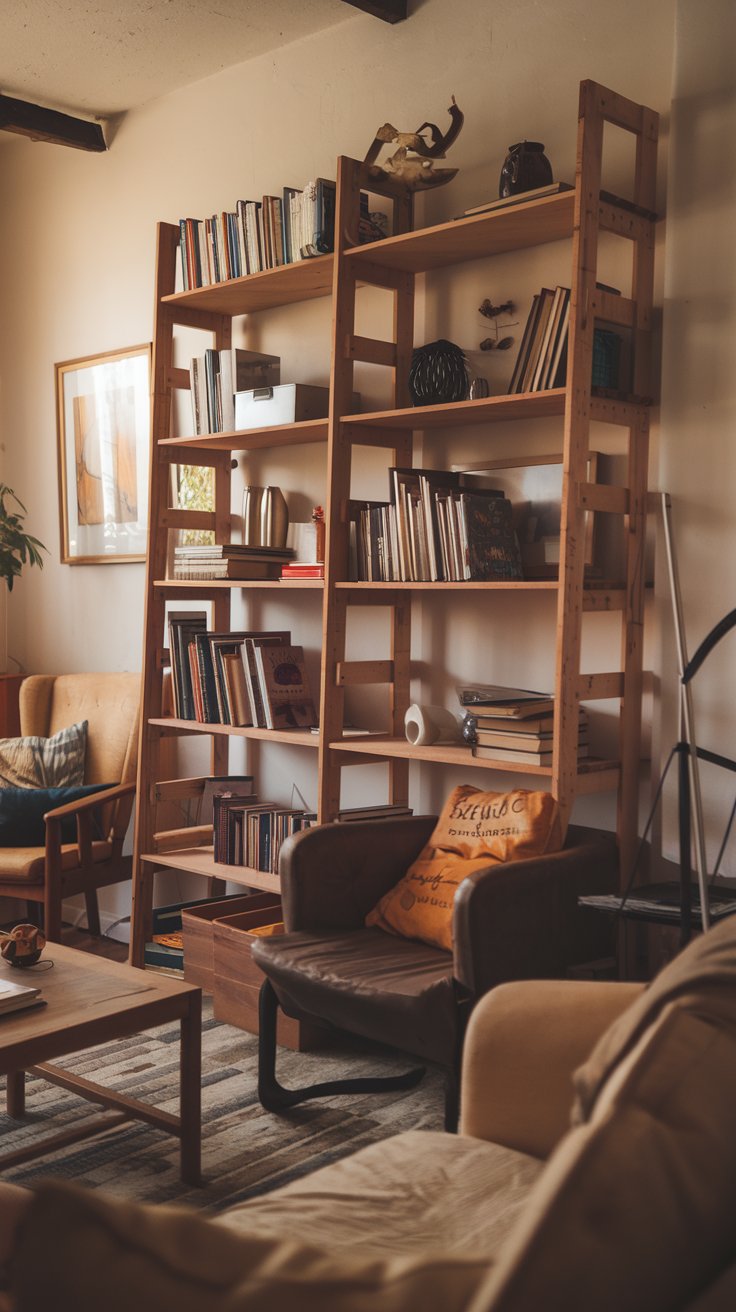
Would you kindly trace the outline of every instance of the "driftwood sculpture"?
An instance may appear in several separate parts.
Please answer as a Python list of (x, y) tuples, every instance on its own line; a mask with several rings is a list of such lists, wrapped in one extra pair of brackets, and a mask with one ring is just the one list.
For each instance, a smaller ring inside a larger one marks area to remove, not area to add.
[[(436, 124), (425, 122), (414, 132), (400, 132), (389, 122), (379, 128), (364, 161), (368, 173), (375, 178), (387, 175), (404, 184), (411, 190), (425, 189), (442, 185), (450, 181), (457, 173), (457, 169), (435, 168), (434, 161), (445, 158), (447, 151), (459, 134), (464, 122), (464, 115), (457, 105), (453, 96), (448, 112), (452, 121), (446, 134), (442, 134)], [(394, 153), (380, 165), (376, 162), (384, 145), (396, 143), (397, 148)]]

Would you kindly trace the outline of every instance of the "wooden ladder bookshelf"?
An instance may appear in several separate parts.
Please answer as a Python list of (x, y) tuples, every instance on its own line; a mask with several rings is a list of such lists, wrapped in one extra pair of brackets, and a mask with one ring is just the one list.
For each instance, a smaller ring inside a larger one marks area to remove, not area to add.
[[(342, 768), (350, 763), (388, 762), (390, 802), (408, 802), (409, 764), (417, 761), (493, 771), (493, 761), (476, 759), (466, 747), (413, 748), (404, 738), (403, 716), (410, 699), (412, 598), (426, 590), (478, 594), (515, 591), (533, 597), (552, 590), (557, 596), (554, 685), (556, 708), (552, 766), (523, 770), (552, 791), (568, 814), (577, 795), (618, 789), (617, 825), (623, 866), (628, 863), (636, 836), (643, 656), (644, 572), (653, 283), (657, 114), (589, 81), (581, 89), (575, 190), (412, 232), (411, 197), (389, 180), (380, 188), (360, 163), (342, 156), (338, 163), (334, 254), (192, 291), (174, 293), (178, 226), (163, 224), (159, 227), (155, 311), (153, 433), (140, 764), (135, 849), (131, 961), (140, 965), (151, 913), (153, 877), (158, 866), (193, 871), (211, 882), (225, 879), (254, 888), (275, 888), (277, 876), (216, 864), (207, 849), (157, 852), (154, 839), (156, 792), (163, 744), (173, 736), (194, 732), (211, 736), (212, 772), (225, 773), (231, 736), (316, 749), (319, 821), (332, 820), (339, 810)], [(166, 665), (164, 611), (166, 599), (211, 599), (215, 628), (228, 629), (232, 590), (288, 588), (288, 582), (191, 584), (166, 579), (168, 532), (187, 527), (214, 529), (217, 542), (230, 539), (231, 452), (316, 441), (326, 442), (327, 524), (325, 582), (312, 585), (322, 594), (323, 620), (319, 735), (176, 721), (162, 713), (163, 670)], [(392, 465), (412, 466), (415, 433), (453, 427), (558, 418), (563, 429), (560, 579), (506, 583), (359, 583), (349, 579), (349, 505), (353, 450), (362, 445), (384, 448)], [(565, 239), (571, 240), (571, 304), (566, 385), (552, 390), (411, 408), (407, 383), (413, 345), (414, 287), (417, 274)], [(207, 329), (219, 349), (230, 346), (232, 315), (332, 295), (332, 351), (329, 419), (274, 428), (196, 437), (171, 436), (172, 390), (189, 388), (188, 371), (172, 367), (175, 326)], [(597, 319), (624, 326), (634, 339), (633, 387), (630, 395), (595, 394), (591, 386), (594, 325)], [(591, 586), (585, 578), (582, 545), (588, 512), (622, 517), (625, 535), (625, 575), (617, 585)], [(577, 761), (578, 704), (605, 698), (621, 699), (619, 758)], [(371, 684), (388, 685), (391, 733), (362, 739), (343, 737), (345, 688)], [(600, 192), (603, 132), (606, 121), (633, 134), (636, 143), (632, 201), (622, 201)], [(581, 671), (583, 616), (610, 612), (621, 614), (620, 667), (602, 674)], [(390, 647), (384, 660), (346, 660), (349, 610), (367, 606), (390, 608)], [(589, 481), (590, 423), (609, 424), (622, 433), (628, 469), (625, 486), (605, 486)], [(213, 466), (216, 507), (211, 514), (170, 508), (170, 466), (178, 462)], [(613, 295), (595, 285), (599, 233), (626, 238), (632, 249), (632, 295)], [(381, 365), (393, 371), (393, 407), (376, 413), (351, 414), (355, 361)], [(390, 342), (356, 335), (356, 290), (363, 284), (386, 289), (393, 295), (393, 333)], [(356, 244), (361, 190), (386, 195), (394, 202), (394, 235), (367, 247)]]

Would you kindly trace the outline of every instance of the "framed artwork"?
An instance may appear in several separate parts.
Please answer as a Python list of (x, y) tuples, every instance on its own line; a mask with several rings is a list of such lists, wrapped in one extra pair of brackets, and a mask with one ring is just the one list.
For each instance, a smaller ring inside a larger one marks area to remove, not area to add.
[(150, 436), (151, 344), (147, 344), (55, 365), (56, 381), (62, 564), (87, 564), (136, 562), (145, 560), (147, 539)]

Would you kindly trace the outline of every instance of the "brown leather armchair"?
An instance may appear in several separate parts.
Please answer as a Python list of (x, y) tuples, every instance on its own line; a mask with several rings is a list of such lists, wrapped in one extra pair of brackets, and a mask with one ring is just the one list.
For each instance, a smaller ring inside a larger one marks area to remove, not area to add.
[(288, 1091), (275, 1078), (277, 1007), (290, 1016), (326, 1024), (383, 1043), (444, 1068), (446, 1075), (446, 1125), (452, 1130), (457, 1122), (460, 1061), (465, 1025), (475, 1001), (498, 983), (525, 978), (563, 978), (572, 967), (610, 954), (610, 927), (606, 919), (578, 906), (580, 894), (616, 891), (619, 858), (613, 834), (571, 826), (562, 852), (476, 871), (461, 883), (454, 902), (453, 953), (363, 926), (366, 914), (389, 888), (395, 885), (429, 839), (436, 817), (413, 817), (408, 819), (329, 825), (307, 830), (288, 840), (281, 849), (280, 868), (285, 935), (254, 940), (252, 953), (267, 978), (261, 989), (259, 1036), (259, 1099), (274, 1112), (312, 1097), (413, 1086), (425, 1072), (421, 1069), (387, 1080), (343, 1080)]
[[(131, 877), (131, 860), (121, 852), (133, 805), (138, 744), (140, 675), (128, 673), (83, 673), (62, 675), (33, 675), (24, 680), (20, 690), (21, 735), (48, 737), (79, 721), (88, 720), (84, 783), (115, 785), (45, 813), (46, 847), (0, 848), (0, 897), (20, 898), (30, 904), (43, 903), (44, 931), (52, 942), (60, 939), (63, 898), (84, 892), (90, 933), (100, 934), (97, 889)], [(62, 842), (62, 823), (72, 817), (76, 822), (76, 842)]]

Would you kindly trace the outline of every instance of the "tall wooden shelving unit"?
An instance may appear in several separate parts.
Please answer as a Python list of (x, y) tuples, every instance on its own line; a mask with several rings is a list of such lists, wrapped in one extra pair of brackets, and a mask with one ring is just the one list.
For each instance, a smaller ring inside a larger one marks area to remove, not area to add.
[[(647, 497), (649, 364), (653, 287), (656, 114), (589, 81), (581, 86), (575, 190), (413, 232), (410, 197), (388, 181), (381, 188), (354, 159), (338, 160), (336, 254), (184, 293), (173, 293), (178, 227), (160, 225), (156, 282), (152, 461), (142, 709), (143, 718), (136, 831), (131, 961), (141, 965), (155, 869), (163, 865), (256, 888), (277, 888), (277, 876), (214, 864), (210, 848), (158, 851), (153, 833), (161, 744), (170, 734), (205, 733), (211, 738), (213, 771), (227, 770), (228, 737), (258, 738), (317, 751), (319, 820), (333, 819), (340, 805), (341, 770), (351, 762), (389, 762), (389, 801), (406, 802), (411, 760), (492, 771), (494, 765), (461, 747), (412, 748), (403, 735), (403, 716), (409, 701), (412, 596), (426, 590), (463, 593), (509, 592), (558, 594), (554, 680), (556, 709), (552, 766), (523, 771), (556, 795), (567, 813), (578, 794), (618, 789), (617, 829), (624, 863), (635, 841), (640, 745), (645, 528)], [(319, 735), (184, 723), (162, 716), (165, 600), (212, 600), (215, 627), (229, 628), (231, 593), (290, 587), (282, 582), (189, 584), (165, 579), (168, 530), (189, 527), (214, 529), (217, 542), (230, 537), (230, 469), (232, 451), (326, 440), (327, 516), (326, 573), (322, 591), (323, 637)], [(349, 501), (353, 448), (362, 445), (386, 448), (390, 464), (412, 465), (414, 433), (458, 427), (557, 417), (564, 428), (560, 581), (504, 583), (358, 583), (348, 580)], [(416, 274), (564, 239), (571, 239), (571, 301), (567, 381), (565, 388), (419, 408), (410, 408), (407, 381), (413, 345), (414, 287)], [(171, 437), (172, 389), (189, 387), (188, 371), (172, 367), (173, 330), (177, 324), (209, 330), (218, 349), (231, 345), (231, 317), (328, 294), (333, 302), (330, 419), (242, 433), (192, 437)], [(635, 341), (632, 396), (594, 395), (591, 389), (593, 334), (596, 319), (625, 326)], [(625, 531), (625, 576), (617, 586), (590, 587), (584, 577), (584, 519), (590, 511), (623, 517)], [(617, 760), (577, 762), (578, 703), (620, 697), (620, 752)], [(344, 689), (351, 684), (387, 684), (392, 733), (367, 739), (343, 738)], [(584, 615), (615, 611), (621, 614), (621, 668), (588, 675), (579, 668)], [(601, 191), (601, 157), (605, 121), (634, 134), (636, 147), (632, 201), (619, 201)], [(390, 649), (382, 660), (345, 660), (349, 609), (369, 605), (391, 609)], [(620, 429), (627, 456), (626, 485), (613, 487), (588, 482), (589, 427), (594, 420)], [(209, 514), (169, 508), (171, 463), (212, 464), (215, 472), (215, 511)], [(596, 288), (598, 238), (602, 231), (626, 239), (632, 246), (632, 295), (619, 297)], [(385, 365), (393, 374), (393, 409), (351, 415), (354, 362)], [(364, 283), (393, 293), (393, 337), (388, 342), (355, 334), (356, 291)], [(388, 195), (394, 204), (394, 236), (368, 246), (356, 245), (360, 190)]]

